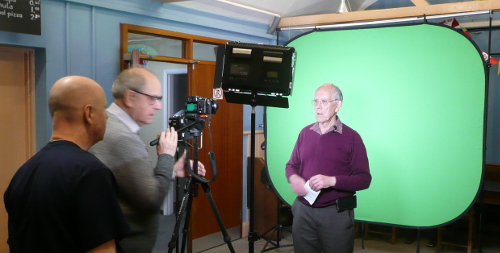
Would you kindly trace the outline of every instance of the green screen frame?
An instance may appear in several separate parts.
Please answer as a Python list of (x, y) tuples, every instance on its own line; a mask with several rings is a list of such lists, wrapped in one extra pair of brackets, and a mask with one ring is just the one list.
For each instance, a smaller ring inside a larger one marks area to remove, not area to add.
[(359, 132), (367, 149), (373, 179), (369, 189), (358, 192), (358, 207), (355, 211), (355, 220), (411, 227), (430, 228), (451, 222), (466, 212), (475, 201), (481, 185), (484, 165), (484, 136), (486, 89), (486, 67), (480, 51), (472, 41), (462, 33), (446, 26), (434, 24), (420, 24), (343, 30), (317, 31), (300, 36), (287, 44), (297, 50), (293, 92), (289, 98), (289, 109), (266, 107), (266, 160), (272, 185), (284, 203), (291, 205), (296, 197), (288, 184), (285, 174), (285, 167), (301, 129), (315, 120), (313, 108), (310, 103), (318, 86), (329, 81), (340, 87), (344, 96), (343, 106), (338, 115), (344, 123)]

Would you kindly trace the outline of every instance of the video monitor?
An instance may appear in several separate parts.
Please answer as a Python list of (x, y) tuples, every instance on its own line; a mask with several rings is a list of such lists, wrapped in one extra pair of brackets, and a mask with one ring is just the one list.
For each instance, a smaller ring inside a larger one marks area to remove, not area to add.
[(288, 96), (292, 94), (293, 78), (293, 74), (296, 55), (295, 49), (292, 47), (273, 45), (254, 44), (234, 42), (230, 42), (226, 44), (219, 46), (217, 55), (216, 86), (220, 84), (224, 91), (262, 94), (278, 96)]

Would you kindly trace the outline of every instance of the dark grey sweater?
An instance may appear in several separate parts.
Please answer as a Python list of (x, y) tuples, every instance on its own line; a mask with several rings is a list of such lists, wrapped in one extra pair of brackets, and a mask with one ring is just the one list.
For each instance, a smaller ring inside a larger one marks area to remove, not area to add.
[(165, 154), (159, 155), (156, 168), (154, 168), (144, 143), (137, 134), (132, 132), (118, 117), (108, 111), (108, 116), (106, 132), (103, 140), (92, 147), (89, 151), (93, 154), (112, 170), (117, 182), (117, 192), (120, 205), (131, 229), (131, 234), (121, 241), (120, 244), (126, 253), (151, 253), (157, 238), (160, 209), (170, 185), (175, 160), (171, 155)]

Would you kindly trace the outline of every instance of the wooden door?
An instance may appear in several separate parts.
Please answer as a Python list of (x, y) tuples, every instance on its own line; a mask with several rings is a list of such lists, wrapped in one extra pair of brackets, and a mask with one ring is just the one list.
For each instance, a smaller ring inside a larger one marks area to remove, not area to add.
[[(209, 184), (213, 197), (226, 229), (228, 229), (241, 226), (242, 193), (242, 175), (243, 171), (242, 164), (243, 142), (243, 105), (227, 103), (225, 100), (217, 100), (218, 106), (217, 112), (212, 116), (211, 125), (213, 151), (216, 155), (217, 169), (217, 177), (215, 181)], [(198, 192), (198, 197), (193, 198), (193, 206), (191, 210), (189, 245), (191, 245), (192, 240), (221, 231), (207, 198), (200, 185)], [(215, 71), (215, 62), (207, 62), (192, 65), (189, 69), (189, 95), (195, 95), (209, 98), (213, 98), (213, 83)], [(212, 178), (208, 157), (208, 153), (210, 149), (210, 139), (208, 126), (208, 121), (203, 131), (203, 149), (199, 151), (199, 159), (207, 168), (207, 180)], [(222, 233), (220, 237), (220, 242), (224, 244)]]
[(3, 199), (3, 195), (10, 181), (17, 170), (22, 164), (34, 154), (35, 150), (35, 142), (34, 101), (34, 53), (32, 49), (9, 47), (0, 46), (0, 75), (2, 79), (0, 83), (0, 158), (2, 165), (0, 168), (0, 193), (1, 197), (0, 218), (0, 252), (9, 252), (7, 241), (8, 235), (7, 230), (8, 218)]

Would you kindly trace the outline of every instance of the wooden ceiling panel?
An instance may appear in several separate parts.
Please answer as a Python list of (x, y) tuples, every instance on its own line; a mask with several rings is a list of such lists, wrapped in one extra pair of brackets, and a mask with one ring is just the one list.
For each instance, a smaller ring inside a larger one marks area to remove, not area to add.
[(281, 18), (278, 28), (283, 28), (328, 25), (333, 24), (359, 22), (363, 22), (379, 20), (386, 20), (404, 18), (417, 17), (436, 15), (453, 14), (479, 11), (500, 10), (500, 0), (492, 0), (465, 2), (430, 5), (424, 0), (412, 0), (416, 6), (412, 7), (406, 7), (390, 9), (369, 10), (343, 13), (308, 15), (297, 17), (285, 17)]

